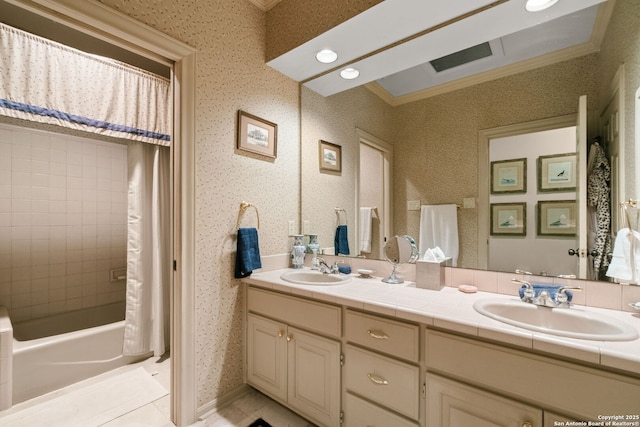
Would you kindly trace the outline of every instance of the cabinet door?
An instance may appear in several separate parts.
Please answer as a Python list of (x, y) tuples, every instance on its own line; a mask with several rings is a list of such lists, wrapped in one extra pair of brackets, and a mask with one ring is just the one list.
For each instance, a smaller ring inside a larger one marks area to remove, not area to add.
[(339, 426), (340, 400), (340, 343), (305, 332), (289, 326), (287, 337), (288, 343), (288, 402), (290, 406), (311, 419), (322, 425)]
[(286, 325), (263, 318), (249, 313), (247, 328), (247, 382), (271, 396), (284, 401), (286, 397), (287, 377), (287, 356)]
[(525, 426), (542, 427), (542, 410), (534, 407), (517, 402), (459, 383), (429, 374), (427, 378), (427, 413), (428, 427), (456, 427), (463, 426), (486, 427), (521, 427)]

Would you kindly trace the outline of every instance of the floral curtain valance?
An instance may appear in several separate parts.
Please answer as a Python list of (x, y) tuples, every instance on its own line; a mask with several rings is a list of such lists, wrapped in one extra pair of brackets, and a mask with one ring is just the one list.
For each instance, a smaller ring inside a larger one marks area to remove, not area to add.
[(0, 23), (0, 115), (50, 124), (121, 138), (168, 146), (171, 139), (171, 85), (168, 79), (115, 60), (94, 55), (33, 35)]

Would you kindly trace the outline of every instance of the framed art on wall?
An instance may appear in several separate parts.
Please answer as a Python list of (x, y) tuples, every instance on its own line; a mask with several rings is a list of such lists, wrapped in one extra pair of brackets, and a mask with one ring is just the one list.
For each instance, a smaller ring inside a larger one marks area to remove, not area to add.
[(538, 201), (537, 223), (538, 227), (537, 234), (540, 236), (576, 236), (576, 215), (577, 205), (575, 200), (562, 200), (558, 201)]
[(564, 154), (558, 154), (538, 157), (537, 179), (538, 183), (538, 191), (541, 192), (575, 191), (576, 187), (576, 172), (577, 158), (576, 153), (568, 153)]
[(341, 146), (325, 141), (321, 140), (319, 142), (319, 156), (320, 170), (337, 172), (341, 172), (342, 159), (341, 152)]
[(491, 225), (490, 230), (490, 234), (496, 236), (526, 236), (526, 202), (520, 203), (494, 203), (490, 205), (490, 218)]
[(526, 182), (527, 160), (525, 157), (520, 159), (504, 160), (491, 162), (491, 194), (503, 194), (526, 193)]
[(237, 149), (263, 155), (272, 158), (277, 158), (277, 124), (268, 121), (240, 110), (239, 109), (237, 120)]

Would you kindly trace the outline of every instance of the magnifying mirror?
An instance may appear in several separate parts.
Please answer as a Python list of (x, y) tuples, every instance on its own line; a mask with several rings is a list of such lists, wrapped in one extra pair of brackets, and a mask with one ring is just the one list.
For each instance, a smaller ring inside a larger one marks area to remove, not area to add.
[(396, 271), (398, 264), (405, 263), (412, 263), (416, 261), (419, 255), (418, 249), (414, 240), (412, 237), (405, 235), (396, 235), (388, 240), (384, 248), (384, 255), (387, 261), (393, 265), (393, 269), (390, 276), (381, 280), (386, 283), (403, 283), (404, 280), (396, 276)]

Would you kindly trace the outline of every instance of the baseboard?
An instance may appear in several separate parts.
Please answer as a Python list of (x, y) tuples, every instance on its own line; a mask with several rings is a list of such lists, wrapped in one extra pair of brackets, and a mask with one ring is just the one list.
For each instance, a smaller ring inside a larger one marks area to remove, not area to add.
[(251, 387), (246, 384), (242, 384), (242, 385), (228, 393), (213, 400), (199, 407), (196, 413), (198, 419), (203, 420), (228, 405), (247, 394), (251, 391)]

